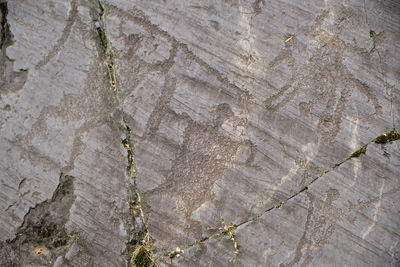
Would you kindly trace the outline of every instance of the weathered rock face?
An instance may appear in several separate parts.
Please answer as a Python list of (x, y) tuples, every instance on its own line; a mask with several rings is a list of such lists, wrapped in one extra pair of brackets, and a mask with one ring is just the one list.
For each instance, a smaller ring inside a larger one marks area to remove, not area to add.
[[(400, 93), (399, 89), (400, 65), (399, 41), (400, 5), (395, 1), (293, 1), (155, 1), (108, 0), (103, 2), (78, 0), (37, 2), (20, 0), (1, 4), (0, 111), (0, 265), (87, 266), (122, 266), (129, 263), (134, 251), (142, 245), (151, 248), (154, 263), (160, 266), (229, 266), (233, 260), (237, 266), (364, 266), (397, 266), (400, 262), (400, 219), (399, 215), (400, 157), (399, 151)], [(40, 255), (34, 252), (39, 248), (44, 249)]]
[[(127, 229), (132, 225), (127, 202), (127, 186), (129, 180), (125, 172), (128, 164), (126, 152), (121, 142), (126, 136), (127, 131), (113, 93), (110, 89), (103, 62), (102, 50), (94, 23), (99, 17), (98, 4), (84, 1), (48, 1), (41, 3), (34, 1), (12, 1), (2, 6), (3, 24), (2, 69), (0, 142), (1, 182), (0, 199), (1, 241), (9, 241), (2, 245), (13, 251), (15, 258), (2, 252), (0, 265), (8, 265), (3, 261), (26, 265), (51, 265), (59, 257), (58, 262), (75, 266), (121, 266), (125, 260), (124, 251), (128, 242)], [(56, 194), (66, 177), (70, 177), (68, 192)], [(34, 251), (40, 247), (44, 252), (37, 256)]]

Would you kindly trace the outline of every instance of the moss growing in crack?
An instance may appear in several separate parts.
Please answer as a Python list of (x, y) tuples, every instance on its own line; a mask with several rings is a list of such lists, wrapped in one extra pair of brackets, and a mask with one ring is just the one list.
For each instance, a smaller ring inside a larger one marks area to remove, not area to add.
[(103, 46), (107, 55), (108, 52), (110, 52), (110, 47), (111, 47), (106, 34), (104, 25), (105, 21), (105, 7), (103, 3), (99, 2), (100, 12), (100, 24), (96, 27), (100, 38)]
[(137, 248), (132, 258), (132, 265), (136, 267), (147, 267), (154, 266), (153, 261), (151, 258), (149, 249), (147, 247), (143, 246)]
[[(143, 267), (148, 266), (155, 266), (151, 255), (152, 242), (148, 231), (148, 227), (145, 218), (141, 203), (141, 196), (136, 183), (136, 174), (134, 154), (134, 148), (132, 140), (132, 133), (123, 115), (123, 123), (126, 129), (126, 138), (121, 140), (123, 145), (127, 152), (127, 156), (128, 164), (126, 172), (129, 179), (126, 186), (130, 217), (126, 221), (126, 229), (128, 237), (128, 241), (126, 245), (125, 255), (128, 257), (128, 265)], [(96, 23), (96, 28), (98, 32), (100, 45), (103, 50), (104, 62), (108, 73), (108, 79), (113, 90), (116, 99), (121, 110), (123, 108), (117, 85), (117, 77), (114, 64), (114, 54), (112, 44), (108, 38), (106, 28), (106, 5), (99, 0), (98, 1), (100, 11), (99, 14), (99, 19)], [(139, 214), (144, 227), (140, 226), (133, 228), (132, 229)]]
[(282, 207), (286, 202), (287, 201), (282, 201), (278, 203), (278, 204), (274, 207), (278, 209)]
[(107, 47), (108, 46), (108, 42), (107, 37), (103, 28), (99, 27), (97, 27), (97, 30), (102, 43), (103, 47)]
[(114, 66), (112, 45), (108, 39), (106, 32), (105, 23), (105, 17), (106, 13), (105, 6), (102, 2), (99, 1), (100, 11), (100, 21), (99, 21), (97, 26), (96, 27), (101, 41), (101, 45), (103, 46), (105, 57), (104, 62), (107, 68), (110, 84), (114, 92), (118, 102), (121, 106), (121, 101), (117, 87), (117, 83), (116, 74)]
[(400, 139), (400, 133), (395, 130), (392, 130), (394, 131), (384, 133), (376, 138), (372, 141), (378, 144), (385, 144), (389, 142), (395, 141)]
[(334, 169), (335, 168), (330, 168), (326, 170), (318, 177), (320, 177), (328, 173)]
[(346, 160), (348, 160), (352, 158), (356, 158), (360, 156), (361, 154), (365, 154), (366, 152), (366, 146), (362, 146), (364, 147), (361, 147), (355, 151), (350, 154)]

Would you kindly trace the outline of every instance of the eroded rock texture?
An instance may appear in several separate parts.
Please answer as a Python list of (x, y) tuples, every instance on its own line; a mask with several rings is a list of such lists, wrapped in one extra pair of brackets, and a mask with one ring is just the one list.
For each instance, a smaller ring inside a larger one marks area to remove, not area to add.
[[(400, 79), (400, 5), (395, 1), (357, 0), (341, 1), (203, 1), (159, 0), (51, 1), (18, 0), (1, 3), (0, 102), (0, 266), (128, 266), (140, 246), (151, 248), (153, 264), (160, 266), (394, 266), (400, 265), (400, 218), (399, 214), (400, 174), (399, 133)], [(35, 252), (38, 247), (44, 249), (40, 255)]]
[[(2, 250), (1, 261), (17, 261), (23, 265), (52, 265), (57, 259), (60, 264), (75, 266), (122, 266), (125, 261), (124, 253), (128, 239), (126, 228), (131, 226), (126, 194), (129, 181), (126, 174), (127, 156), (121, 141), (126, 136), (126, 128), (113, 93), (110, 89), (102, 58), (102, 50), (94, 23), (99, 19), (98, 3), (79, 1), (9, 1), (3, 10), (7, 10), (6, 25), (9, 30), (2, 48), (5, 76), (12, 77), (23, 70), (26, 74), (25, 79), (18, 88), (1, 87), (0, 162), (1, 189), (0, 194), (1, 241), (7, 241), (7, 246), (18, 248), (11, 256)], [(68, 205), (62, 204), (55, 192), (61, 185), (64, 177), (73, 177), (73, 188), (69, 189)], [(30, 220), (30, 214), (35, 214), (38, 208), (50, 214)], [(65, 236), (65, 240), (56, 247), (52, 244), (54, 238), (60, 235)], [(41, 246), (43, 254), (35, 255), (35, 250)], [(16, 82), (5, 80), (6, 84)], [(36, 236), (45, 235), (42, 239)]]

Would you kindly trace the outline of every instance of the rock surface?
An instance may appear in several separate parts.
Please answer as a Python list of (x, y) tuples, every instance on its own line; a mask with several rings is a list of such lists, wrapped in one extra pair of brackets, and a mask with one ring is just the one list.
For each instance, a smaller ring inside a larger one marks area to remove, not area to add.
[[(400, 4), (395, 1), (280, 1), (254, 0), (250, 1), (108, 0), (101, 2), (85, 0), (17, 1), (0, 2), (0, 262), (0, 266), (126, 266), (140, 246), (151, 247), (153, 261), (159, 266), (391, 266), (400, 265), (400, 143), (397, 130), (400, 122), (400, 50)], [(393, 136), (390, 140), (382, 133), (391, 131)], [(378, 135), (386, 142), (375, 142)]]

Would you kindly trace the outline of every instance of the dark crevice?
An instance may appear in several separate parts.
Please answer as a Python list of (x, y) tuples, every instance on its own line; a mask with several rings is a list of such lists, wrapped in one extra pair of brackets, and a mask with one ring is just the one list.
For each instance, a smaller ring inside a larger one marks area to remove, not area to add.
[(5, 45), (5, 43), (8, 38), (7, 38), (9, 31), (9, 27), (7, 22), (8, 8), (7, 3), (0, 3), (0, 18), (1, 20), (0, 25), (1, 29), (0, 40), (0, 49), (2, 50)]
[[(106, 75), (118, 103), (118, 107), (121, 111), (123, 117), (122, 121), (124, 129), (125, 138), (121, 141), (123, 146), (127, 152), (127, 160), (128, 164), (126, 172), (128, 177), (126, 185), (127, 199), (129, 206), (129, 215), (125, 220), (125, 226), (128, 237), (126, 244), (125, 253), (127, 266), (150, 266), (155, 265), (151, 256), (151, 250), (152, 242), (148, 230), (148, 228), (142, 206), (142, 202), (141, 195), (136, 182), (135, 151), (133, 141), (133, 134), (124, 117), (123, 107), (117, 84), (117, 79), (114, 64), (114, 54), (112, 45), (108, 39), (106, 29), (105, 17), (106, 15), (106, 6), (100, 1), (98, 1), (100, 11), (99, 15), (99, 19), (96, 23), (96, 27), (99, 37), (104, 57), (104, 63), (107, 71)], [(141, 224), (135, 219), (140, 217)]]
[(28, 76), (28, 71), (22, 69), (16, 72), (13, 69), (13, 61), (9, 59), (6, 55), (6, 48), (10, 46), (14, 43), (12, 34), (10, 30), (10, 26), (7, 19), (8, 13), (8, 7), (7, 2), (3, 2), (5, 3), (0, 3), (0, 31), (1, 29), (0, 38), (0, 94), (5, 93), (11, 91), (17, 91), (23, 88)]
[(23, 224), (17, 229), (15, 238), (4, 242), (0, 243), (0, 266), (20, 266), (28, 264), (43, 265), (48, 266), (56, 260), (60, 256), (64, 256), (70, 246), (77, 237), (77, 233), (68, 233), (65, 225), (68, 221), (71, 207), (75, 200), (74, 191), (74, 177), (61, 174), (59, 183), (50, 200), (39, 203), (25, 214)]

